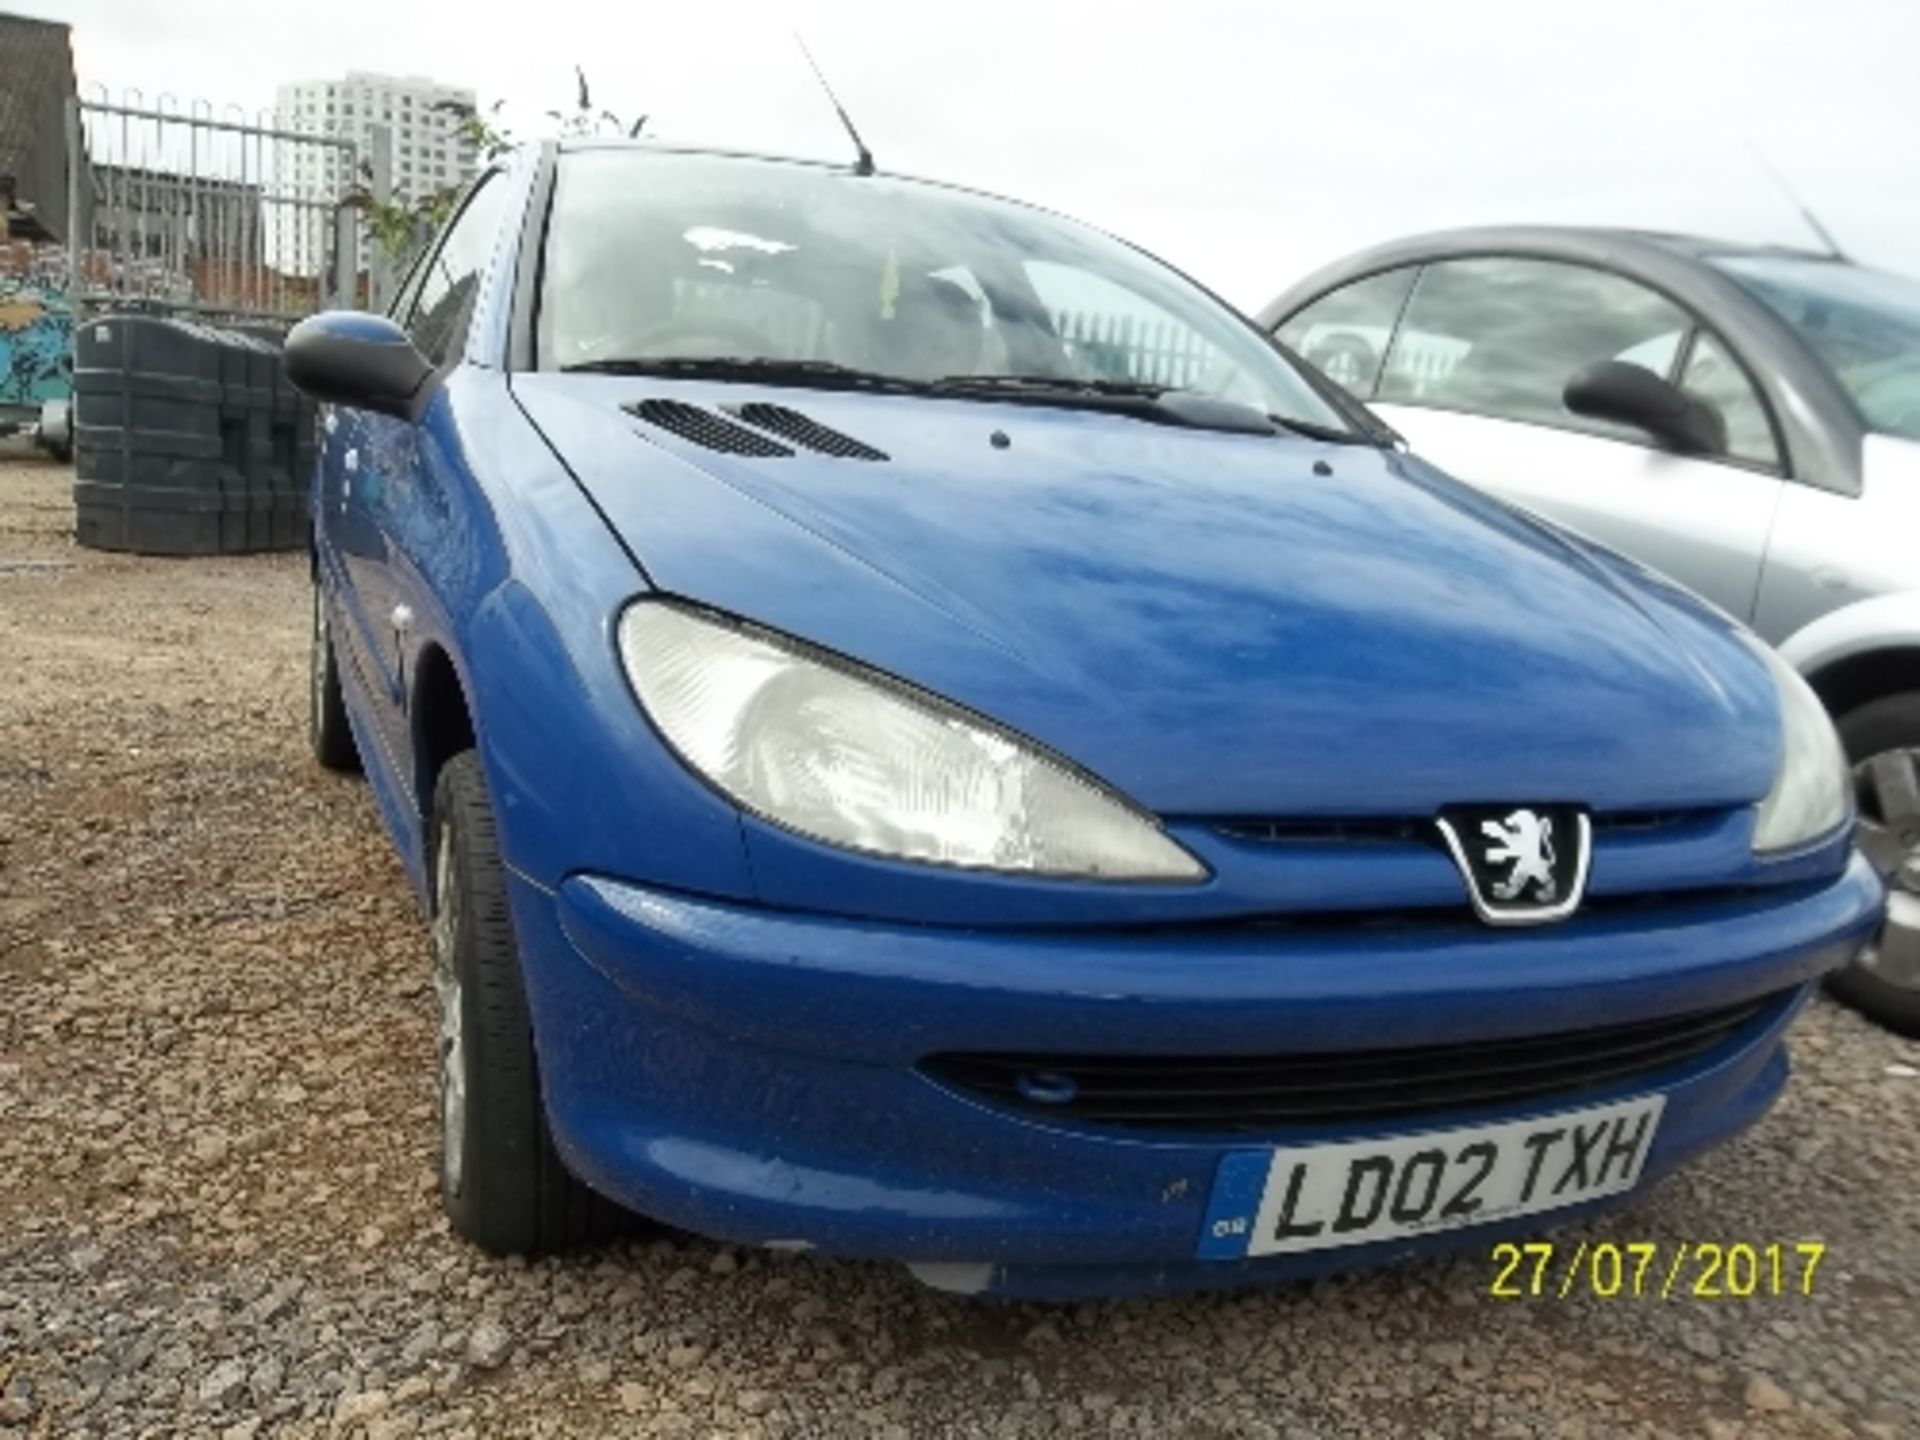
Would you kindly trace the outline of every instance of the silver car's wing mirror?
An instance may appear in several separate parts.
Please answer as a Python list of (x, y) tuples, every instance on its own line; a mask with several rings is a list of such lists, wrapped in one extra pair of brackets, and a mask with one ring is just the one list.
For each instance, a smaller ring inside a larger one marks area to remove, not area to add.
[(1562, 397), (1568, 410), (1582, 416), (1626, 425), (1642, 430), (1667, 447), (1684, 454), (1720, 454), (1727, 450), (1727, 423), (1718, 408), (1685, 392), (1667, 379), (1642, 366), (1617, 360), (1605, 360), (1590, 365), (1577, 372), (1566, 386)]

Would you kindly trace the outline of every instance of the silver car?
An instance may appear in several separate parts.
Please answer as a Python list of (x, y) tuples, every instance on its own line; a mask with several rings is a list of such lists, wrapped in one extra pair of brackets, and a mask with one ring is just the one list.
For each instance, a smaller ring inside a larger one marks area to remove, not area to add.
[(1260, 313), (1261, 324), (1368, 403), (1422, 455), (1459, 477), (1660, 569), (1754, 627), (1800, 669), (1833, 713), (1858, 775), (1862, 846), (1890, 879), (1889, 917), (1878, 943), (1833, 983), (1841, 997), (1902, 1032), (1920, 1035), (1920, 283), (1823, 255), (1623, 231), (1505, 227), (1457, 231), (1395, 242), (1340, 261), (1294, 286)]

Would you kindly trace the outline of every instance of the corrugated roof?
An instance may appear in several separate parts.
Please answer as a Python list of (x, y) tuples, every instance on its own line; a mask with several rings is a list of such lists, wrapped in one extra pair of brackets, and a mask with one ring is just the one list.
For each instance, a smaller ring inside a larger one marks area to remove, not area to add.
[(61, 114), (58, 104), (48, 104), (49, 93), (63, 98), (75, 88), (69, 25), (0, 12), (0, 174), (19, 174), (25, 167), (26, 156), (38, 145), (63, 143), (59, 134), (41, 135), (47, 116)]

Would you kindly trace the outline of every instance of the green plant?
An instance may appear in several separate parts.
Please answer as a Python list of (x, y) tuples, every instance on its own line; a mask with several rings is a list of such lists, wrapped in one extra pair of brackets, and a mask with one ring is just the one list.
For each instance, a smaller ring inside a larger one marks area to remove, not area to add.
[(630, 127), (615, 113), (607, 110), (594, 111), (587, 79), (582, 69), (576, 65), (577, 89), (575, 107), (570, 115), (554, 110), (546, 112), (555, 122), (562, 136), (580, 136), (624, 133), (629, 138), (636, 138), (640, 135), (648, 117), (642, 114)]

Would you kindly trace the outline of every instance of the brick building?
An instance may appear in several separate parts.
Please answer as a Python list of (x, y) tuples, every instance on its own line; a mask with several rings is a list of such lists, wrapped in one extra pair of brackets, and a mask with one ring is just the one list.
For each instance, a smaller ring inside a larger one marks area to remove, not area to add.
[(69, 28), (66, 24), (0, 13), (0, 207), (4, 208), (7, 238), (59, 242), (67, 239), (68, 165), (65, 106), (76, 90)]

